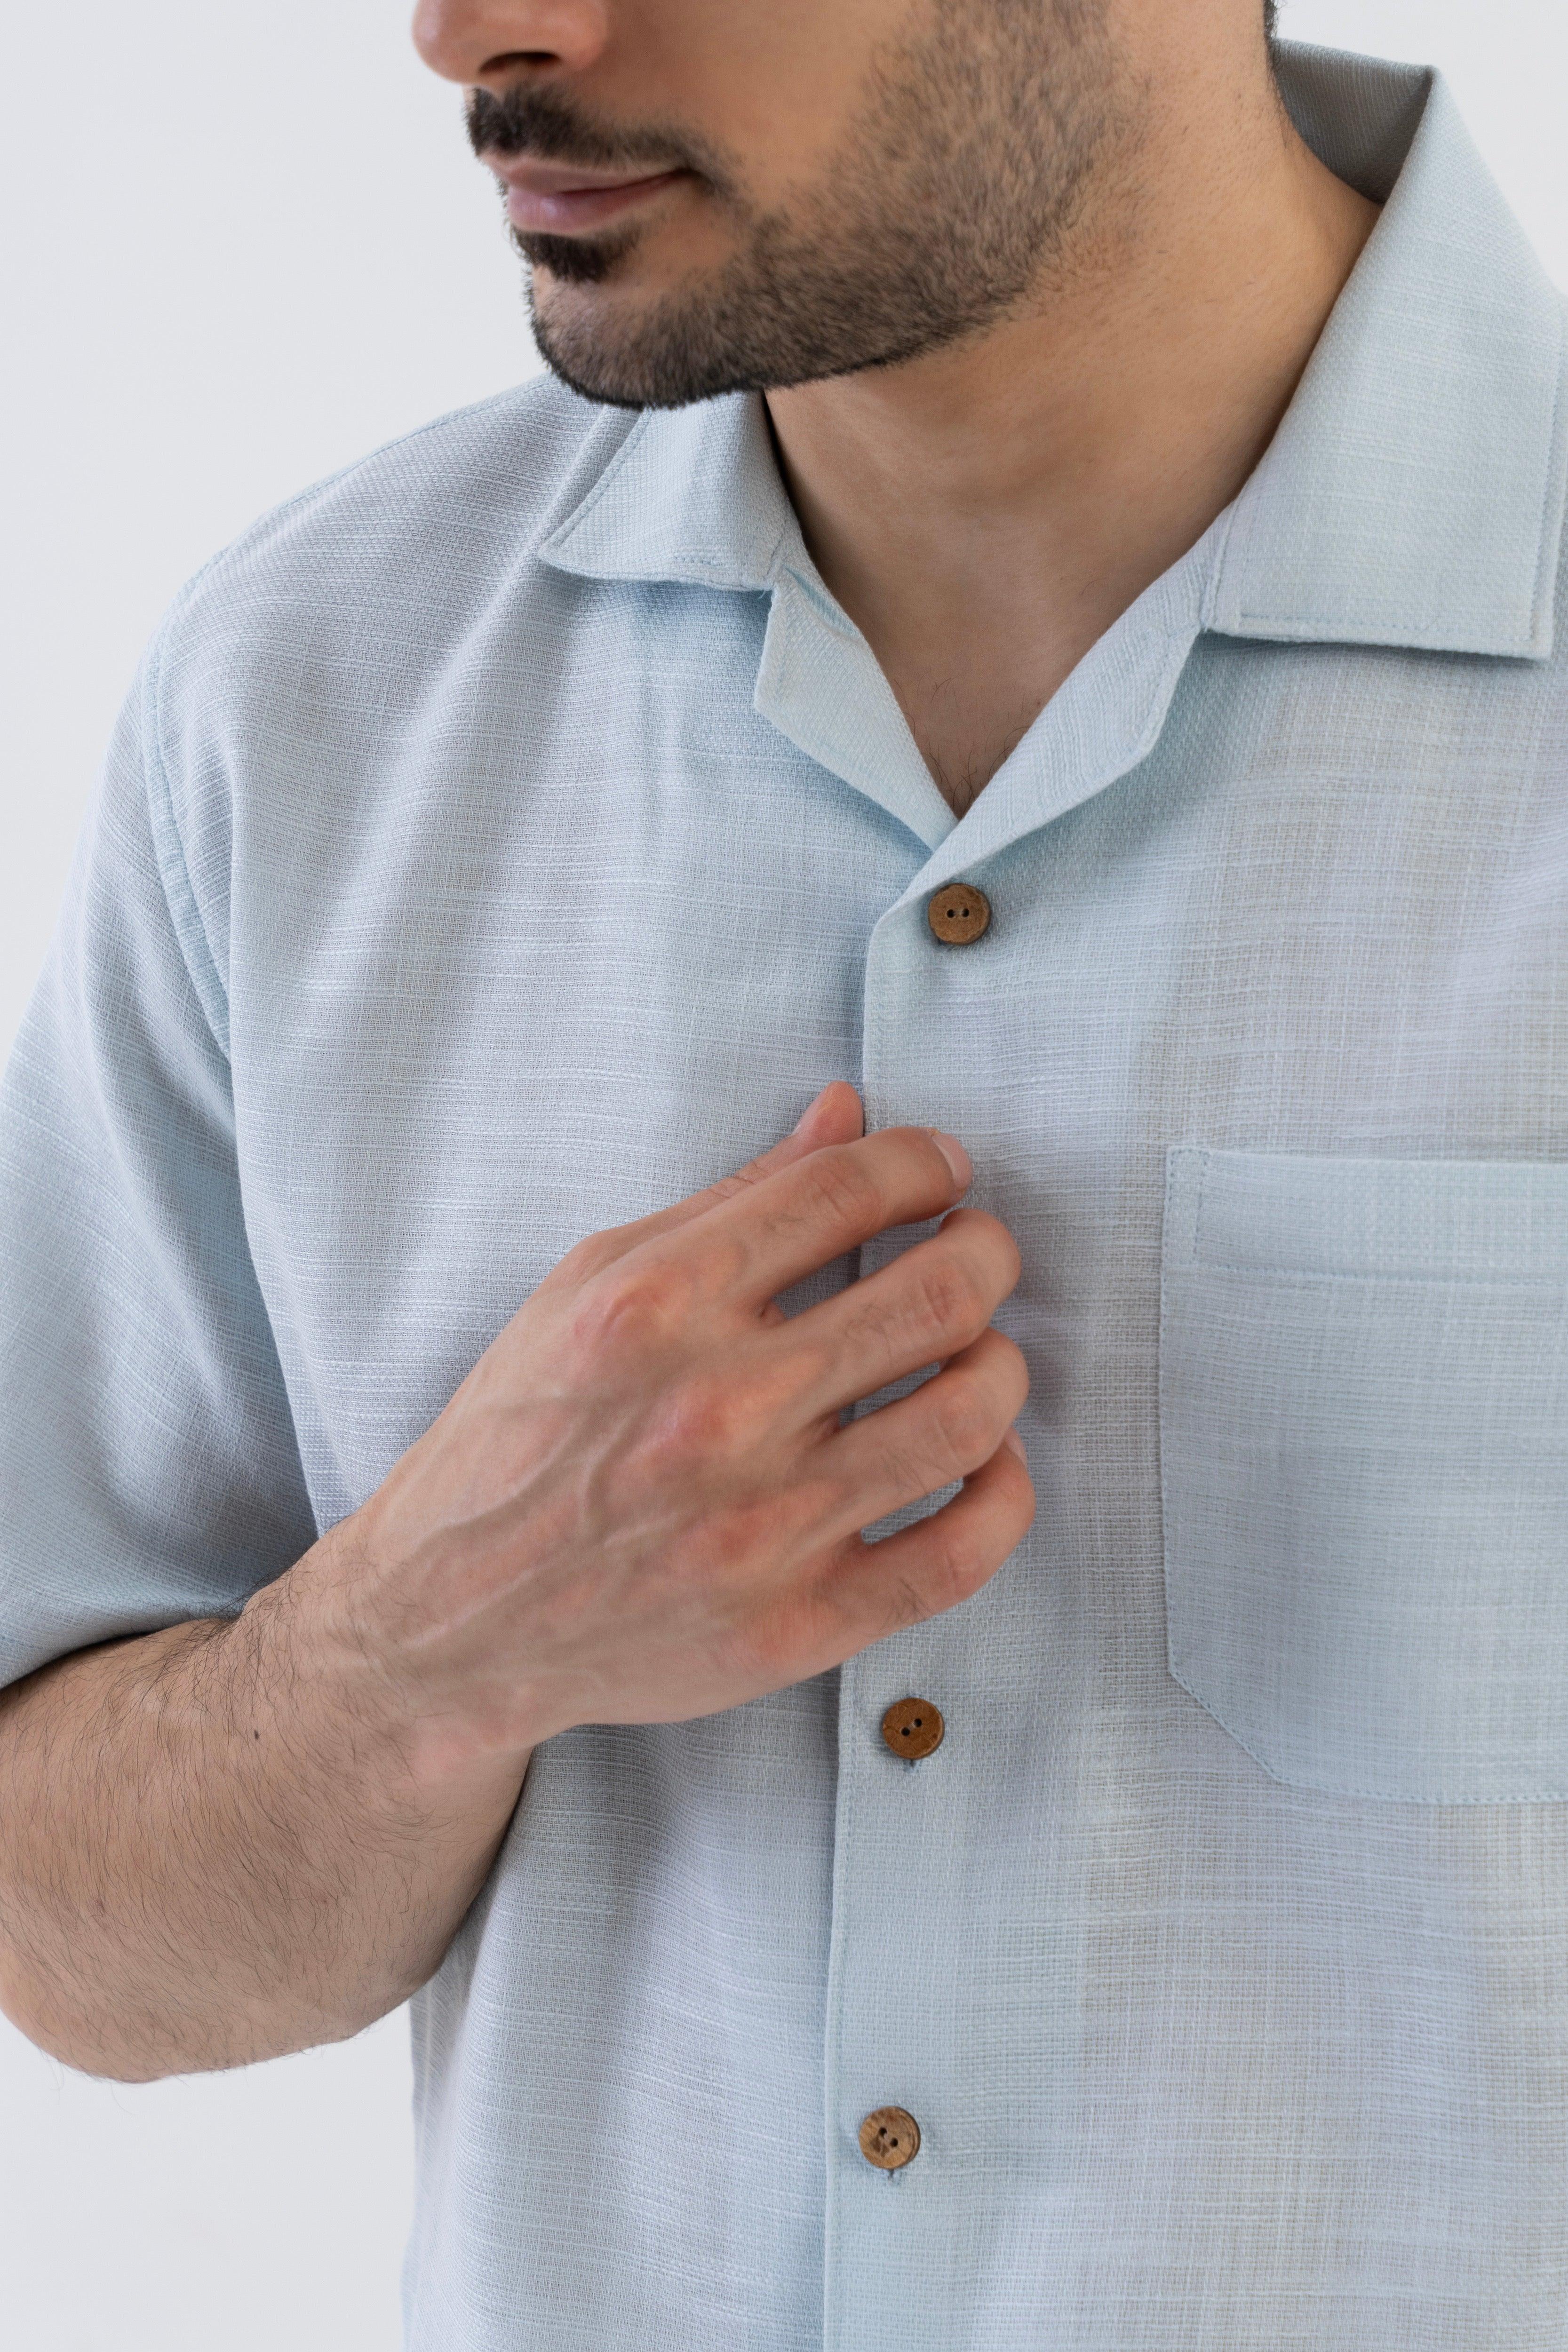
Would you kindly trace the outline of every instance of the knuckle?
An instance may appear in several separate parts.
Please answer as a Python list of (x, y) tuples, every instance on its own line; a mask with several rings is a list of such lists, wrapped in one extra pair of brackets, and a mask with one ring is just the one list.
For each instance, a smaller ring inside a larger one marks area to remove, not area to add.
[(660, 1451), (684, 1461), (709, 1462), (739, 1450), (752, 1417), (751, 1400), (733, 1380), (710, 1374), (689, 1375), (670, 1387), (658, 1417), (658, 1441)]
[(717, 1642), (732, 1644), (742, 1639), (748, 1618), (747, 1591), (753, 1562), (749, 1552), (744, 1513), (721, 1506), (697, 1511), (681, 1529), (674, 1585), (694, 1624), (700, 1622)]
[(805, 1188), (806, 1213), (812, 1221), (854, 1228), (880, 1217), (883, 1198), (868, 1154), (854, 1146), (822, 1150), (806, 1165)]
[(579, 1283), (590, 1280), (614, 1261), (624, 1244), (616, 1228), (591, 1234), (581, 1240), (564, 1254), (552, 1270), (552, 1279), (567, 1283)]
[(963, 1255), (933, 1247), (932, 1254), (919, 1265), (914, 1276), (913, 1309), (921, 1325), (936, 1335), (949, 1336), (984, 1325), (991, 1304), (982, 1286), (976, 1268)]
[(581, 1296), (573, 1318), (573, 1335), (580, 1351), (590, 1357), (606, 1353), (655, 1351), (682, 1325), (689, 1304), (690, 1285), (673, 1260), (643, 1260), (639, 1262), (622, 1260), (601, 1271)]
[(931, 1598), (920, 1583), (908, 1572), (895, 1574), (889, 1587), (888, 1595), (889, 1631), (920, 1622), (934, 1612)]
[(931, 1256), (918, 1250), (889, 1272), (889, 1279), (873, 1282), (853, 1313), (849, 1328), (852, 1348), (873, 1350), (890, 1376), (909, 1367), (911, 1349), (923, 1351), (926, 1361), (948, 1355), (974, 1337), (984, 1326), (988, 1307), (971, 1268), (960, 1258), (933, 1247)]
[(858, 1645), (875, 1641), (930, 1615), (933, 1610), (925, 1591), (923, 1562), (911, 1560), (898, 1538), (868, 1538), (862, 1534), (855, 1542), (853, 1579), (849, 1589), (855, 1595)]
[(976, 1528), (970, 1527), (944, 1530), (933, 1545), (930, 1563), (929, 1588), (931, 1613), (939, 1613), (963, 1601), (986, 1582), (1000, 1564), (1001, 1556), (984, 1543)]
[(740, 1616), (730, 1631), (727, 1646), (730, 1662), (747, 1686), (773, 1689), (794, 1683), (816, 1667), (825, 1633), (822, 1601), (808, 1580), (797, 1580)]
[(948, 1374), (931, 1382), (928, 1411), (932, 1455), (940, 1465), (953, 1474), (973, 1468), (987, 1458), (998, 1441), (999, 1417), (992, 1402), (971, 1379)]

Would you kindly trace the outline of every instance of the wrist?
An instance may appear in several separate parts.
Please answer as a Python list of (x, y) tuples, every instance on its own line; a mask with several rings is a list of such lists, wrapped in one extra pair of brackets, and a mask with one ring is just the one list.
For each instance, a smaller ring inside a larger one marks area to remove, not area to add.
[(424, 1817), (490, 1811), (507, 1790), (514, 1802), (532, 1748), (549, 1730), (521, 1726), (511, 1707), (504, 1727), (486, 1724), (469, 1677), (454, 1665), (448, 1643), (427, 1604), (445, 1581), (439, 1562), (393, 1562), (372, 1501), (329, 1531), (282, 1579), (256, 1596), (249, 1607), (265, 1614), (265, 1639), (286, 1652), (286, 1669), (296, 1687), (309, 1682), (357, 1760), (374, 1757), (399, 1801)]

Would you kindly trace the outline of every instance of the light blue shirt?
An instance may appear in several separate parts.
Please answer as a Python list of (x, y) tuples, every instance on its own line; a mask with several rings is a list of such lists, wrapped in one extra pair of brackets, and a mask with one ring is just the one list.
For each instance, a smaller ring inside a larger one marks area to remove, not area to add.
[[(78, 1645), (237, 1606), (370, 1493), (543, 1274), (579, 1236), (689, 1192), (766, 1145), (831, 1076), (859, 1083), (871, 1118), (956, 1129), (1026, 1270), (1001, 1318), (1032, 1367), (1024, 1431), (1041, 1502), (1033, 1534), (978, 1598), (800, 1687), (698, 1723), (572, 1730), (541, 1748), (494, 1876), (416, 2010), (420, 2204), (406, 2279), (412, 2352), (1563, 2352), (1568, 2221), (1568, 682), (1552, 633), (1564, 486), (1563, 310), (1431, 77), (1301, 49), (1287, 54), (1291, 107), (1332, 167), (1388, 203), (1271, 448), (1233, 507), (1088, 655), (961, 822), (937, 794), (877, 665), (808, 561), (752, 399), (632, 417), (539, 383), (427, 428), (265, 520), (180, 598), (127, 709), (4, 1100), (3, 1651), (9, 1675)], [(974, 947), (939, 947), (925, 903), (953, 877), (983, 887), (995, 919)], [(910, 1769), (878, 1737), (883, 1709), (910, 1694), (941, 1706), (945, 1743)], [(919, 2118), (921, 2152), (898, 2175), (861, 2158), (860, 2117), (894, 2102)]]

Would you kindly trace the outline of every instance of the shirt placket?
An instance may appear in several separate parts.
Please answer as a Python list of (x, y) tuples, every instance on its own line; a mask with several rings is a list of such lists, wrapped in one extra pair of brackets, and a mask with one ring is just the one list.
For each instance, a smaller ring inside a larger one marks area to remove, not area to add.
[[(981, 1599), (964, 1609), (890, 1633), (842, 1668), (826, 2064), (825, 2347), (843, 2352), (892, 2330), (910, 2352), (955, 2352), (966, 2190), (994, 2165), (1013, 2161), (994, 2069), (1006, 2067), (1006, 2033), (974, 2012), (998, 1997), (994, 1968), (963, 1890), (968, 1845), (992, 1818), (1011, 1710), (1030, 1704), (1028, 1661), (1009, 1654), (1005, 1622), (1027, 1625), (1026, 1603)], [(972, 1086), (976, 1006), (1017, 988), (1008, 897), (1024, 867), (1007, 854), (1021, 839), (1129, 772), (1156, 742), (1199, 624), (1207, 563), (1196, 550), (1094, 649), (961, 824), (939, 797), (874, 656), (817, 583), (786, 571), (776, 584), (756, 693), (757, 709), (807, 753), (895, 815), (910, 834), (909, 883), (869, 936), (864, 973), (862, 1087), (868, 1130), (898, 1123), (958, 1127), (977, 1162), (973, 1199), (1006, 1216), (1007, 1202), (987, 1180), (984, 1090)], [(926, 1227), (881, 1234), (859, 1253), (862, 1276), (891, 1263)], [(922, 1372), (865, 1402), (864, 1412), (915, 1387)], [(941, 1496), (885, 1523), (884, 1534), (940, 1505)], [(1055, 1992), (1071, 2002), (1066, 1965)], [(978, 2047), (989, 2079), (973, 2080)]]

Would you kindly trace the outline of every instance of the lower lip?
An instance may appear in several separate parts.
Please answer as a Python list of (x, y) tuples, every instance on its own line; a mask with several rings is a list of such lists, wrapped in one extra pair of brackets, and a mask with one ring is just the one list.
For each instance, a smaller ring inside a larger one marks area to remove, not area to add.
[(687, 175), (682, 171), (672, 171), (638, 180), (609, 185), (561, 190), (543, 194), (515, 185), (509, 187), (506, 210), (511, 226), (521, 231), (560, 234), (592, 228), (624, 213)]

